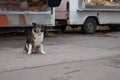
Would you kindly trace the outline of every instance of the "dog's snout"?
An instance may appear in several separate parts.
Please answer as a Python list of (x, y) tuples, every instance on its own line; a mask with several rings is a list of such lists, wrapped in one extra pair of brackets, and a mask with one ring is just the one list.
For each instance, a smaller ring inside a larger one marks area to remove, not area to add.
[(38, 31), (40, 32), (42, 30), (39, 29)]

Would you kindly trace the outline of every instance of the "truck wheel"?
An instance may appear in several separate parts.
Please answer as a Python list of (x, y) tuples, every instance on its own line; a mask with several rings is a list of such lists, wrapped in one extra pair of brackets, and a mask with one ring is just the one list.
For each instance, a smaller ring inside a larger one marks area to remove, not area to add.
[(82, 31), (87, 34), (91, 34), (95, 33), (97, 24), (96, 20), (93, 18), (88, 18), (85, 22), (83, 26), (82, 27)]

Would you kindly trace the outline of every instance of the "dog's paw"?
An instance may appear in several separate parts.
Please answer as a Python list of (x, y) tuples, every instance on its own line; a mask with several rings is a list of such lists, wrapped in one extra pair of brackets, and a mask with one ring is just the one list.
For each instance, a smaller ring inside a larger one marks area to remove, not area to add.
[(48, 54), (46, 52), (42, 51), (41, 53), (44, 54)]
[(29, 55), (32, 53), (30, 52), (26, 53)]

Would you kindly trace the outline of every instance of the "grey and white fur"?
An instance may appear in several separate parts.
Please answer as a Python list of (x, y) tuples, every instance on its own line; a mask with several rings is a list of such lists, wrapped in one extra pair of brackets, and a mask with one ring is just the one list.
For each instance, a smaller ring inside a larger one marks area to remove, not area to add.
[(33, 24), (32, 22), (33, 26), (32, 30), (28, 31), (27, 39), (25, 45), (25, 49), (24, 49), (27, 53), (28, 54), (37, 53), (41, 52), (39, 53), (46, 54), (46, 53), (43, 49), (43, 41), (44, 35), (45, 25), (38, 24), (34, 23)]

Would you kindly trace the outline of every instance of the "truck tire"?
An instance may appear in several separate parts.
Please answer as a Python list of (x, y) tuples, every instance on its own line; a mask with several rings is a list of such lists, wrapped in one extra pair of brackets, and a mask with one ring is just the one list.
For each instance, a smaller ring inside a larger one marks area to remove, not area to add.
[(84, 33), (88, 34), (92, 34), (96, 32), (96, 28), (97, 24), (96, 20), (93, 18), (88, 18), (85, 22), (83, 26), (81, 28)]

